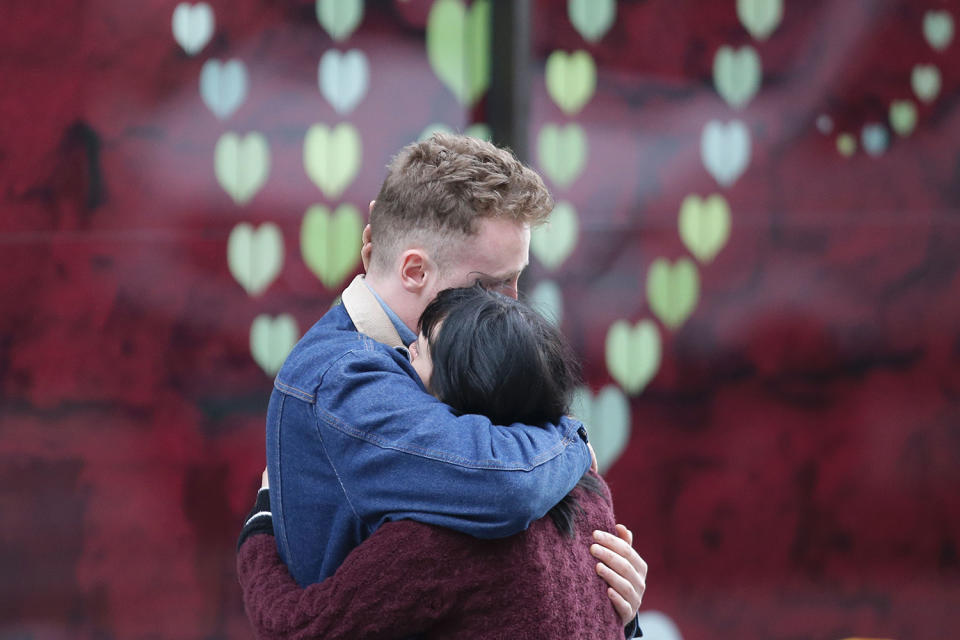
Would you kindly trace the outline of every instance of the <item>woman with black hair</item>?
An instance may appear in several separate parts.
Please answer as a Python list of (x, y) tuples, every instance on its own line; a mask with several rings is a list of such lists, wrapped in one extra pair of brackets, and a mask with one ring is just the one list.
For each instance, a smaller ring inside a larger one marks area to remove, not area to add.
[[(560, 503), (548, 511), (552, 519), (535, 521), (526, 532), (505, 539), (482, 540), (439, 527), (408, 521), (387, 522), (351, 553), (331, 578), (305, 588), (297, 587), (276, 552), (272, 534), (266, 488), (258, 496), (258, 505), (241, 534), (238, 556), (238, 573), (248, 616), (259, 638), (316, 638), (409, 637), (443, 638), (461, 634), (482, 638), (518, 638), (559, 634), (574, 638), (623, 638), (623, 626), (608, 598), (606, 585), (595, 573), (596, 562), (589, 552), (593, 530), (613, 531), (615, 526), (610, 493), (602, 479), (590, 470)], [(419, 340), (410, 346), (411, 365), (429, 392), (459, 413), (480, 413), (499, 424), (552, 422), (567, 413), (579, 375), (575, 358), (558, 330), (525, 304), (478, 287), (442, 291), (421, 315)]]

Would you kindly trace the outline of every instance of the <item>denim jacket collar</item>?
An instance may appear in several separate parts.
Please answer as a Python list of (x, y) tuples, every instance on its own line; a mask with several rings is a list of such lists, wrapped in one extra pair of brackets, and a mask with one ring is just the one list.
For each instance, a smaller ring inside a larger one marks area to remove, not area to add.
[(366, 282), (362, 274), (356, 277), (343, 293), (341, 299), (346, 310), (358, 331), (382, 343), (392, 347), (405, 347), (416, 340), (416, 336), (412, 332)]

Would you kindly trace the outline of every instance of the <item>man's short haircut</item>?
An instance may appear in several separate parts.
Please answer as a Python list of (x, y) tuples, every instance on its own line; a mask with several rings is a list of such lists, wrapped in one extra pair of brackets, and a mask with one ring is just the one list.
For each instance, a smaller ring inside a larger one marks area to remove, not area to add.
[(499, 218), (535, 226), (545, 221), (552, 210), (554, 203), (540, 176), (520, 162), (509, 150), (496, 147), (492, 143), (468, 136), (436, 133), (429, 139), (406, 146), (392, 160), (370, 216), (371, 236), (373, 244), (372, 261), (374, 268), (385, 270), (390, 268), (402, 250), (412, 244), (424, 248), (443, 270), (448, 264), (461, 240), (478, 233), (478, 219)]

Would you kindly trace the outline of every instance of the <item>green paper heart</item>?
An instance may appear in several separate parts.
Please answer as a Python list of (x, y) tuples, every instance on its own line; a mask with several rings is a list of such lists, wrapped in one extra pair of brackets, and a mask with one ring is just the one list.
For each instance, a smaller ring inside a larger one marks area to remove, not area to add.
[(616, 14), (616, 0), (568, 0), (568, 13), (570, 21), (583, 38), (589, 42), (595, 43), (602, 39), (614, 22)]
[(576, 246), (579, 226), (577, 213), (573, 205), (567, 202), (558, 202), (554, 208), (547, 223), (533, 229), (530, 246), (531, 251), (546, 268), (550, 270), (556, 269), (570, 254)]
[(340, 196), (356, 176), (361, 164), (362, 149), (359, 133), (350, 123), (343, 123), (330, 130), (326, 125), (316, 124), (310, 127), (304, 140), (304, 166), (307, 174), (328, 198), (334, 199)]
[[(492, 134), (488, 125), (484, 123), (474, 123), (467, 127), (463, 133), (466, 135), (488, 141), (492, 139)], [(441, 123), (431, 123), (423, 130), (418, 138), (421, 142), (427, 139), (437, 132), (449, 133), (453, 133), (453, 129), (446, 125)]]
[(737, 0), (737, 14), (745, 29), (757, 40), (765, 40), (773, 33), (782, 21), (783, 13), (783, 0)]
[(474, 123), (467, 127), (464, 133), (465, 135), (488, 141), (492, 140), (492, 133), (490, 127), (484, 123)]
[(551, 124), (546, 124), (541, 128), (538, 138), (538, 155), (539, 165), (547, 175), (557, 186), (565, 187), (572, 183), (583, 171), (588, 153), (586, 136), (582, 128), (576, 124), (571, 124), (561, 127)]
[(282, 314), (274, 318), (265, 314), (261, 314), (254, 319), (250, 332), (250, 349), (253, 359), (268, 375), (273, 376), (278, 372), (298, 339), (299, 331), (295, 320), (290, 314)]
[(699, 294), (699, 275), (693, 262), (686, 258), (679, 259), (672, 266), (667, 259), (659, 258), (652, 263), (647, 276), (647, 298), (651, 308), (664, 325), (671, 329), (675, 330), (681, 326), (691, 314), (697, 305)]
[(438, 132), (447, 133), (453, 133), (452, 129), (446, 125), (441, 123), (432, 123), (427, 125), (418, 137), (418, 141), (422, 142), (430, 138), (433, 134)]
[(574, 393), (571, 409), (571, 414), (585, 424), (588, 432), (589, 440), (595, 451), (600, 474), (604, 474), (620, 456), (630, 437), (630, 409), (628, 399), (616, 385), (607, 385), (594, 396), (587, 387), (578, 387)]
[(241, 139), (235, 132), (226, 132), (220, 136), (215, 147), (214, 168), (217, 179), (222, 188), (228, 193), (237, 205), (242, 205), (250, 201), (265, 183), (269, 174), (270, 166), (270, 155), (266, 138), (260, 132), (251, 132)]
[(316, 16), (319, 23), (335, 41), (342, 41), (349, 37), (355, 30), (362, 19), (364, 10), (362, 0), (316, 0)]
[(749, 46), (741, 47), (738, 51), (728, 46), (721, 46), (714, 57), (713, 70), (713, 77), (716, 90), (731, 107), (739, 109), (745, 106), (756, 95), (761, 83), (761, 66), (760, 59), (755, 49)]
[(954, 33), (954, 23), (951, 14), (947, 11), (929, 11), (924, 15), (923, 28), (924, 36), (929, 45), (933, 48), (939, 51), (945, 50), (949, 45), (952, 40)]
[(528, 297), (527, 301), (530, 306), (556, 326), (561, 324), (563, 316), (563, 302), (561, 289), (556, 283), (550, 280), (544, 280), (537, 284)]
[(843, 133), (837, 136), (836, 143), (837, 149), (840, 154), (845, 157), (849, 157), (855, 153), (857, 145), (855, 137), (849, 133)]
[(594, 94), (596, 86), (596, 67), (593, 59), (587, 51), (579, 50), (570, 55), (560, 50), (554, 52), (547, 58), (545, 73), (548, 92), (553, 100), (565, 113), (572, 115), (578, 112)]
[(915, 128), (917, 121), (917, 111), (913, 102), (909, 100), (901, 100), (892, 102), (889, 111), (889, 120), (892, 128), (899, 136), (907, 136), (911, 134)]
[(476, 0), (468, 11), (460, 0), (437, 0), (431, 8), (427, 21), (426, 38), (428, 59), (436, 75), (452, 92), (462, 105), (470, 106), (486, 91), (490, 83), (490, 52), (491, 6), (489, 0)]
[(320, 205), (311, 206), (306, 213), (302, 222), (300, 239), (301, 253), (305, 263), (329, 290), (337, 288), (356, 267), (360, 259), (360, 250), (363, 221), (355, 206), (348, 204), (341, 204), (332, 215), (327, 207)]
[(658, 371), (661, 360), (661, 345), (660, 336), (655, 324), (651, 320), (645, 319), (633, 326), (622, 320), (615, 322), (608, 331), (605, 342), (605, 355), (608, 372), (628, 394), (638, 394), (650, 381)]
[(940, 91), (941, 85), (941, 75), (938, 68), (932, 65), (915, 65), (912, 71), (911, 80), (911, 85), (914, 92), (921, 101), (929, 103), (936, 99)]
[(709, 263), (725, 245), (729, 237), (731, 222), (729, 205), (721, 195), (715, 193), (704, 200), (692, 194), (683, 199), (678, 218), (679, 233), (684, 244), (701, 263)]
[(282, 235), (279, 228), (276, 224), (268, 222), (255, 229), (249, 223), (239, 223), (231, 232), (228, 240), (227, 257), (229, 270), (239, 284), (252, 296), (257, 296), (267, 289), (280, 273), (284, 257), (284, 247)]

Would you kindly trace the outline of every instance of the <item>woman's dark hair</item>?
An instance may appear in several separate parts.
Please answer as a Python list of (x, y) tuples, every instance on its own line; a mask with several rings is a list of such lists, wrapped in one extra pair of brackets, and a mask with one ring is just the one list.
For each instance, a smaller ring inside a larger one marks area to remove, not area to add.
[[(419, 330), (427, 339), (433, 364), (429, 388), (435, 396), (459, 412), (485, 415), (495, 423), (505, 425), (516, 423), (535, 425), (559, 421), (569, 410), (574, 390), (580, 379), (579, 363), (558, 329), (526, 304), (476, 285), (472, 287), (443, 290), (426, 308), (419, 319)], [(573, 495), (569, 494), (548, 513), (560, 531), (572, 536), (574, 519), (582, 510)], [(599, 483), (586, 473), (577, 484), (603, 495)]]

